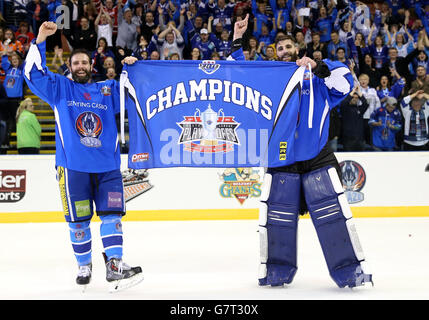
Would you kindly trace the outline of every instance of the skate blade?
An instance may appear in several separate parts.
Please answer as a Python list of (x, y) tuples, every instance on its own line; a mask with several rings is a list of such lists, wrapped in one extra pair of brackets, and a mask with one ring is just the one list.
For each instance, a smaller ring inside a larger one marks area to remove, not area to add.
[(127, 289), (136, 285), (143, 281), (144, 278), (142, 273), (140, 273), (128, 279), (124, 279), (110, 282), (109, 285), (109, 292), (112, 293), (118, 292)]
[(79, 287), (81, 291), (81, 293), (85, 294), (84, 293), (86, 292), (88, 285), (89, 284), (84, 284), (86, 285), (79, 285)]

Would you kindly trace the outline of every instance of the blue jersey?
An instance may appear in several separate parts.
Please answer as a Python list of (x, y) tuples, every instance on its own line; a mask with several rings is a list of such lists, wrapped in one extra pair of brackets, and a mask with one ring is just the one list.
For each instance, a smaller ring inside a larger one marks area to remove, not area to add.
[(349, 70), (343, 63), (336, 61), (331, 61), (326, 59), (324, 60), (332, 74), (328, 77), (323, 79), (313, 75), (312, 79), (314, 108), (310, 108), (311, 91), (310, 84), (309, 71), (304, 78), (300, 109), (299, 122), (297, 126), (294, 151), (296, 161), (302, 161), (311, 159), (318, 155), (327, 142), (329, 134), (329, 116), (331, 109), (337, 106), (351, 91), (353, 87), (353, 78)]
[(391, 150), (396, 146), (396, 142), (395, 138), (397, 131), (398, 133), (402, 126), (402, 117), (400, 111), (396, 109), (389, 113), (386, 108), (380, 107), (372, 113), (368, 124), (374, 123), (381, 122), (381, 126), (372, 126), (372, 131), (373, 145), (379, 148)]
[(26, 58), (24, 70), (26, 81), (31, 91), (50, 105), (54, 112), (56, 124), (56, 166), (60, 166), (77, 171), (95, 173), (111, 171), (120, 168), (120, 152), (118, 134), (115, 117), (115, 113), (119, 113), (120, 102), (119, 97), (119, 82), (111, 80), (95, 83), (80, 84), (58, 74), (50, 72), (46, 65), (46, 42), (37, 45), (33, 43)]
[(3, 55), (2, 58), (1, 65), (4, 70), (6, 74), (5, 79), (3, 83), (6, 93), (9, 98), (23, 98), (23, 85), (24, 81), (23, 74), (23, 65), (17, 67), (13, 67), (9, 61), (7, 55)]

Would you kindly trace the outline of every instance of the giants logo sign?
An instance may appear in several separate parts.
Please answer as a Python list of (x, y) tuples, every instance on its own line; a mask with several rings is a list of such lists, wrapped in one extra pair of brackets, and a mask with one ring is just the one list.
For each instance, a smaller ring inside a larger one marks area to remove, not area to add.
[(0, 170), (0, 202), (18, 202), (24, 197), (26, 188), (26, 170)]

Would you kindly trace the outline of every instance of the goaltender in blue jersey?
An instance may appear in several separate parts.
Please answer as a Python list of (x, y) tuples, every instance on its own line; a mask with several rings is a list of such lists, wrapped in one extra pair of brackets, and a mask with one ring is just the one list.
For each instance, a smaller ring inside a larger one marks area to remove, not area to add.
[[(92, 255), (90, 222), (95, 209), (101, 220), (100, 233), (102, 238), (106, 265), (106, 280), (110, 283), (110, 291), (116, 291), (138, 283), (143, 280), (141, 267), (130, 267), (122, 261), (122, 246), (123, 242), (121, 220), (125, 212), (125, 204), (122, 177), (120, 169), (120, 155), (117, 126), (115, 120), (115, 114), (119, 112), (119, 83), (113, 80), (95, 83), (91, 79), (91, 56), (83, 49), (74, 49), (70, 56), (70, 67), (73, 80), (49, 71), (46, 65), (46, 38), (56, 33), (57, 25), (52, 22), (44, 22), (40, 27), (37, 39), (32, 43), (25, 61), (24, 76), (31, 91), (49, 104), (54, 111), (56, 124), (56, 167), (65, 218), (69, 225), (70, 237), (79, 269), (76, 283), (85, 287), (90, 282), (92, 273)], [(124, 63), (133, 64), (137, 59), (133, 57), (126, 57)]]
[[(292, 282), (297, 270), (297, 232), (299, 215), (308, 212), (315, 227), (330, 275), (339, 287), (356, 287), (372, 281), (355, 228), (350, 207), (344, 194), (341, 179), (341, 170), (335, 155), (328, 147), (329, 119), (330, 110), (340, 103), (353, 89), (353, 79), (349, 69), (342, 63), (328, 60), (316, 61), (308, 57), (299, 58), (295, 38), (285, 35), (277, 38), (275, 43), (276, 53), (279, 61), (295, 62), (299, 66), (309, 66), (305, 75), (302, 87), (298, 121), (295, 136), (294, 150), (296, 162), (283, 167), (267, 168), (262, 192), (259, 225), (261, 262), (259, 276), (259, 285), (281, 286)], [(236, 54), (234, 58), (240, 60), (245, 58)]]

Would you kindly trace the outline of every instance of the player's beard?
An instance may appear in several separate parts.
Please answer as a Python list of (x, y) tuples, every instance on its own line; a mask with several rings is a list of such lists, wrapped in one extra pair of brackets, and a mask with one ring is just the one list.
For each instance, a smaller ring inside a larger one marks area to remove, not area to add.
[(292, 55), (288, 54), (283, 55), (283, 56), (280, 60), (280, 61), (284, 61), (295, 62), (297, 59), (298, 61), (298, 56), (296, 52), (295, 51)]
[[(79, 70), (74, 72), (72, 72), (72, 78), (75, 82), (83, 84), (85, 84), (89, 82), (91, 78), (91, 72), (88, 70), (86, 70), (82, 69), (84, 70)], [(80, 71), (84, 71), (85, 73), (85, 75), (84, 76), (80, 75), (78, 75), (78, 71), (79, 73)]]

